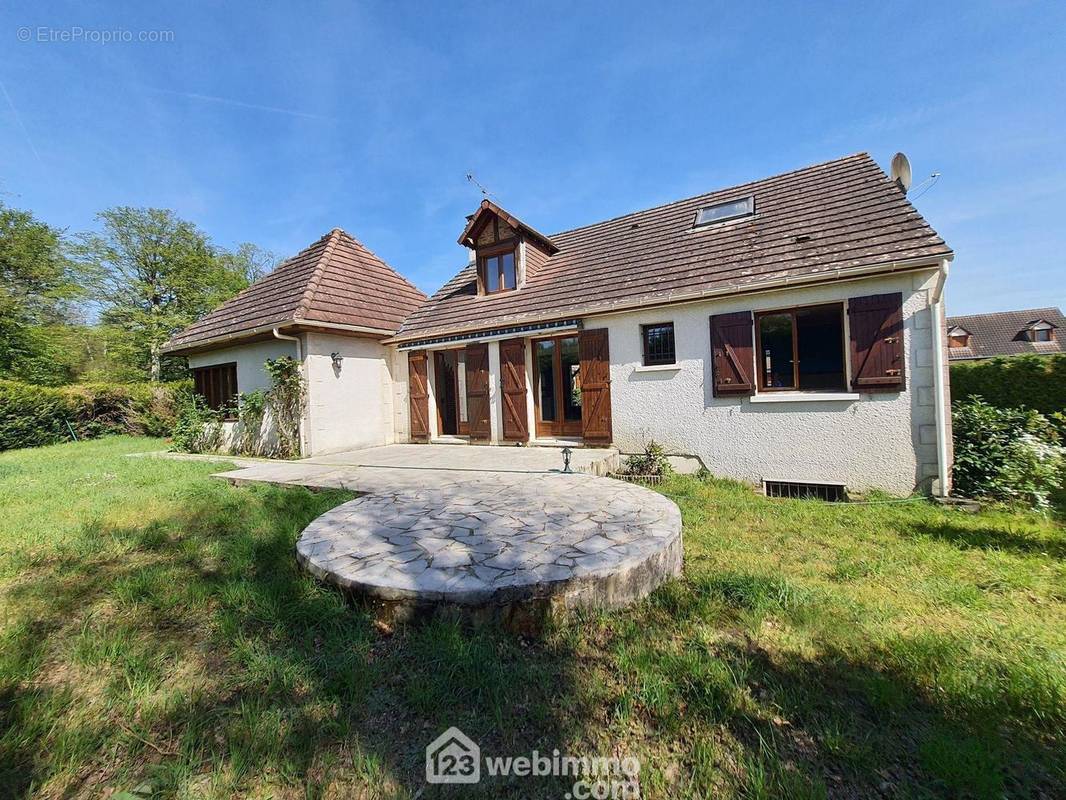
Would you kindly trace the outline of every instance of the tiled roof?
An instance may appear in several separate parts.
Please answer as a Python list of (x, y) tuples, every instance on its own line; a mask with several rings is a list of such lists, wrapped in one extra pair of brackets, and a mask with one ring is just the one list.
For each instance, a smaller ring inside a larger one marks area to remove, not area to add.
[(393, 334), (404, 319), (426, 299), (424, 294), (342, 229), (334, 229), (230, 300), (172, 338), (165, 348), (169, 353), (201, 345), (211, 340), (257, 330), (271, 325), (329, 323), (360, 327)]
[[(946, 321), (947, 330), (958, 325), (970, 334), (967, 348), (948, 348), (949, 360), (962, 360), (1028, 353), (1048, 354), (1066, 351), (1063, 340), (1066, 336), (1066, 319), (1057, 307), (1043, 308), (948, 317)], [(1024, 332), (1033, 324), (1043, 320), (1056, 327), (1055, 340), (1048, 342), (1032, 342), (1027, 339)]]
[[(412, 339), (511, 324), (520, 324), (663, 302), (725, 290), (741, 291), (774, 280), (827, 275), (836, 270), (929, 258), (931, 262), (952, 252), (869, 155), (862, 153), (754, 182), (716, 191), (550, 236), (559, 251), (543, 262), (518, 291), (478, 297), (474, 265), (467, 266), (403, 322), (398, 339)], [(696, 228), (692, 225), (698, 208), (751, 195), (756, 199), (754, 217)]]

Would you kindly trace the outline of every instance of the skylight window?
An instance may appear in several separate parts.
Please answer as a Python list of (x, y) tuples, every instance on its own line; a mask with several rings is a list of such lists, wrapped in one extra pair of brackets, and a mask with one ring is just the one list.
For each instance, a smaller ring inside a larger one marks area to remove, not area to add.
[(754, 215), (754, 198), (750, 196), (737, 200), (724, 202), (698, 209), (694, 225), (698, 227)]

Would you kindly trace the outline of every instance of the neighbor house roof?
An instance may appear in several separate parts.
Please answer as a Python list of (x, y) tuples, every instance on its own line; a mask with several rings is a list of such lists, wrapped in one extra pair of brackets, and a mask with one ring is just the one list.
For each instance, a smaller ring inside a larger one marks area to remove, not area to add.
[[(716, 191), (545, 237), (559, 250), (545, 259), (519, 290), (478, 296), (475, 265), (469, 264), (407, 319), (395, 339), (410, 340), (663, 303), (727, 292), (740, 292), (790, 280), (832, 279), (837, 271), (858, 268), (892, 268), (951, 256), (951, 250), (908, 201), (903, 193), (865, 152), (761, 180)], [(755, 214), (743, 219), (697, 227), (693, 225), (699, 208), (753, 196)]]
[[(964, 360), (1027, 353), (1048, 354), (1066, 351), (1063, 340), (1066, 336), (1066, 319), (1058, 308), (1049, 307), (972, 315), (947, 317), (946, 326), (949, 331), (954, 327), (960, 327), (969, 334), (968, 347), (949, 347), (949, 360)], [(1027, 337), (1027, 332), (1032, 326), (1045, 321), (1056, 330), (1054, 340), (1047, 342), (1032, 342)]]
[(298, 325), (329, 327), (337, 326), (369, 333), (391, 334), (396, 332), (404, 318), (425, 300), (425, 295), (345, 231), (334, 229), (212, 312), (173, 337), (164, 348), (168, 352), (179, 352), (266, 330), (273, 326)]

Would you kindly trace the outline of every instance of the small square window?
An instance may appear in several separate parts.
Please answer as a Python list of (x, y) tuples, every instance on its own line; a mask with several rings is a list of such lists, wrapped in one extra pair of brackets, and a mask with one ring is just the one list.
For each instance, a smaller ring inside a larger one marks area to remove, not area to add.
[(509, 250), (491, 252), (492, 254), (479, 256), (479, 270), (483, 292), (488, 294), (517, 289), (516, 253), (512, 246)]
[(1031, 340), (1034, 342), (1049, 342), (1053, 340), (1053, 334), (1051, 329), (1045, 328), (1035, 328), (1031, 330)]
[(740, 199), (721, 203), (701, 208), (697, 212), (695, 223), (697, 227), (739, 218), (750, 216), (754, 215), (754, 198), (750, 196)]
[(641, 326), (643, 350), (643, 366), (671, 365), (676, 363), (674, 326), (672, 322)]

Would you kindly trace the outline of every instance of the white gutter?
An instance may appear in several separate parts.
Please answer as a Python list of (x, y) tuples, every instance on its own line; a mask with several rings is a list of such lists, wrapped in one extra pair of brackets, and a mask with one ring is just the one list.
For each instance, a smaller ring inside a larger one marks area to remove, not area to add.
[(945, 321), (943, 311), (943, 294), (949, 270), (949, 259), (944, 259), (940, 262), (938, 279), (932, 295), (933, 356), (936, 435), (937, 433), (938, 496), (944, 497), (948, 496), (948, 463), (947, 418), (948, 412), (945, 394), (945, 355), (943, 337), (945, 333)]
[[(952, 260), (953, 254), (939, 260), (926, 257), (887, 262), (859, 267), (835, 268), (814, 274), (780, 278), (768, 281), (759, 281), (743, 286), (734, 284), (718, 288), (645, 299), (635, 299), (599, 306), (580, 307), (566, 310), (564, 318), (603, 316), (638, 309), (652, 309), (660, 307), (695, 303), (723, 296), (743, 296), (814, 284), (830, 283), (857, 279), (875, 274), (891, 274), (896, 272), (936, 267), (938, 263)], [(413, 335), (396, 335), (383, 340), (382, 344), (400, 344), (406, 341), (434, 338), (442, 334), (455, 335), (468, 332), (473, 333), (486, 326), (484, 322), (477, 325), (444, 329), (437, 332), (423, 331)], [(515, 326), (534, 323), (548, 315), (506, 321), (508, 325)], [(503, 327), (504, 321), (492, 323), (494, 327)]]
[(288, 318), (264, 325), (210, 338), (173, 346), (164, 345), (160, 352), (169, 353), (207, 349), (215, 349), (224, 344), (248, 338), (278, 330), (282, 327), (302, 326), (306, 327), (334, 329), (348, 332), (384, 336), (390, 336), (394, 334), (393, 330), (382, 329), (336, 323), (323, 322)]
[[(276, 326), (272, 331), (273, 337), (278, 340), (295, 342), (296, 346), (297, 360), (300, 364), (301, 376), (306, 384), (305, 365), (303, 356), (302, 341), (298, 336), (293, 336), (281, 334)], [(305, 411), (301, 409), (299, 424), (299, 436), (300, 452), (301, 458), (306, 457), (305, 426)]]

